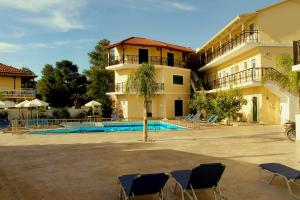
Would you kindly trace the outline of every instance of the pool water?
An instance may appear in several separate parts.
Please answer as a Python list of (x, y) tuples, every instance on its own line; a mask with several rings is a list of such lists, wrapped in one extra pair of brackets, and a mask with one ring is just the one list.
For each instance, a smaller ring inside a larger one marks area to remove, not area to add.
[[(141, 122), (134, 122), (130, 123), (104, 123), (102, 127), (82, 127), (63, 129), (58, 129), (43, 131), (37, 131), (31, 133), (33, 134), (56, 134), (73, 133), (77, 133), (98, 132), (119, 132), (138, 131), (142, 131), (143, 129), (143, 123)], [(186, 130), (186, 128), (181, 126), (171, 124), (163, 122), (149, 122), (147, 128), (150, 131), (156, 131), (177, 130)]]

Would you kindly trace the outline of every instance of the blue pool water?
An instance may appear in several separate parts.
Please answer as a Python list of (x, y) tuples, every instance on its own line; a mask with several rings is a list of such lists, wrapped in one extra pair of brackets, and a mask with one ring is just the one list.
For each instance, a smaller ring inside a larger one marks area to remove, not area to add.
[[(31, 133), (33, 134), (57, 134), (72, 133), (76, 133), (97, 132), (116, 132), (137, 131), (142, 131), (143, 129), (143, 123), (141, 122), (133, 122), (131, 123), (106, 123), (102, 124), (105, 126), (101, 127), (88, 127), (74, 128), (62, 129), (58, 129), (43, 131), (37, 131)], [(179, 126), (163, 122), (149, 122), (148, 125), (148, 130), (153, 131), (176, 130), (185, 130), (186, 128)]]

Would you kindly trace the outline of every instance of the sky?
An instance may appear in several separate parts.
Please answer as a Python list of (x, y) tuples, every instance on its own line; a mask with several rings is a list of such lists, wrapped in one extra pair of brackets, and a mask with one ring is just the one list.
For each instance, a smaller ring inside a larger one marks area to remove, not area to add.
[(105, 38), (112, 42), (116, 42), (133, 36), (144, 37), (194, 48), (198, 48), (229, 22), (239, 14), (251, 12), (279, 1), (279, 0), (160, 0), (39, 0), (0, 0), (0, 63), (20, 67), (28, 67), (39, 76), (44, 65), (67, 59), (78, 65), (80, 72), (90, 67), (88, 53), (93, 50), (98, 41)]

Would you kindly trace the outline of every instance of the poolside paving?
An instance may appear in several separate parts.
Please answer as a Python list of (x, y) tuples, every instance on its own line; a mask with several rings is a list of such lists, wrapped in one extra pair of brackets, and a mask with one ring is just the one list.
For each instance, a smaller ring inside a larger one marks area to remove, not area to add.
[[(282, 126), (267, 126), (257, 125), (255, 126), (231, 127), (204, 127), (198, 130), (155, 132), (149, 133), (153, 142), (147, 143), (141, 143), (141, 132), (119, 133), (75, 134), (53, 135), (22, 135), (0, 134), (0, 199), (7, 200), (57, 200), (104, 200), (117, 199), (119, 190), (116, 177), (123, 174), (134, 173), (169, 172), (175, 169), (192, 168), (200, 163), (213, 162), (223, 162), (226, 167), (221, 183), (224, 195), (229, 199), (237, 200), (260, 199), (292, 200), (283, 180), (278, 177), (271, 186), (259, 181), (257, 164), (267, 162), (279, 162), (300, 170), (300, 143), (289, 142), (282, 133)], [(170, 188), (173, 183), (170, 179), (165, 189), (166, 199), (180, 200), (180, 195), (171, 193)], [(211, 192), (199, 192), (199, 199), (211, 199)], [(300, 193), (300, 188), (295, 191)], [(142, 199), (152, 199), (150, 198), (138, 198)]]

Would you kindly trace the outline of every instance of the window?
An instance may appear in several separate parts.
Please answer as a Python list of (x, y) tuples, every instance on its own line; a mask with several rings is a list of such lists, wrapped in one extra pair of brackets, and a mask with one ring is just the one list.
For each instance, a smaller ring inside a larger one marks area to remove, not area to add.
[(110, 58), (111, 60), (115, 60), (115, 48), (111, 48), (113, 49), (110, 49)]
[(255, 28), (255, 24), (253, 23), (252, 22), (249, 26), (250, 33), (251, 32), (253, 32)]
[(173, 84), (179, 85), (183, 85), (183, 76), (177, 75), (173, 75)]

